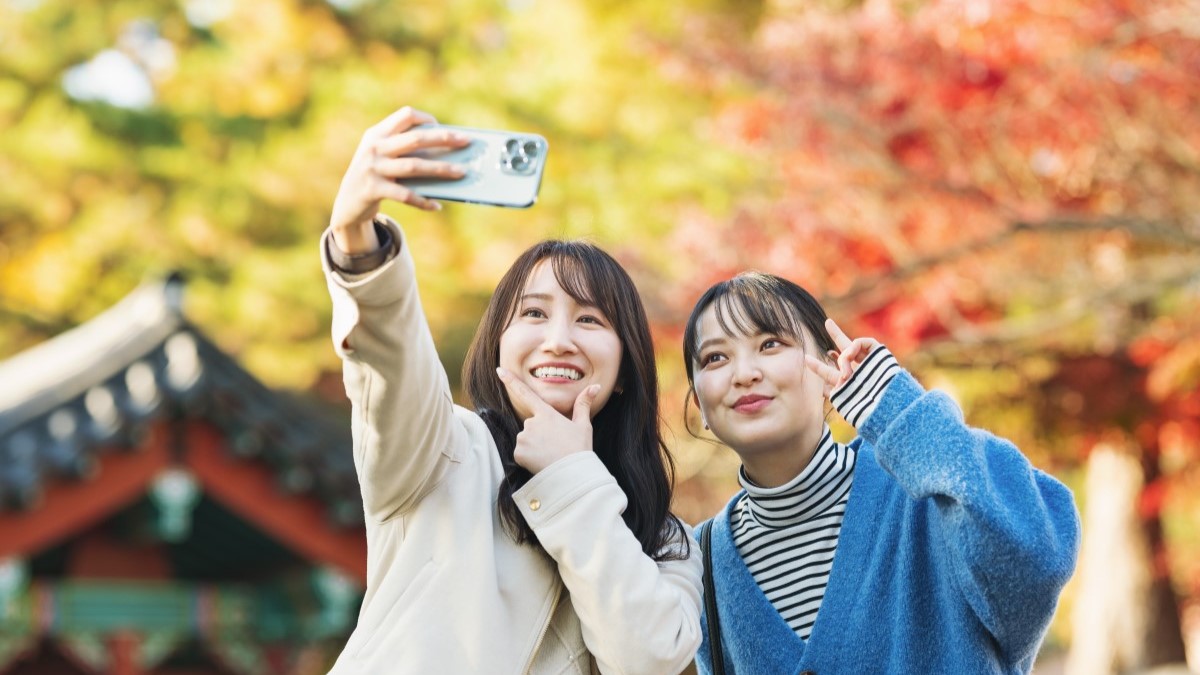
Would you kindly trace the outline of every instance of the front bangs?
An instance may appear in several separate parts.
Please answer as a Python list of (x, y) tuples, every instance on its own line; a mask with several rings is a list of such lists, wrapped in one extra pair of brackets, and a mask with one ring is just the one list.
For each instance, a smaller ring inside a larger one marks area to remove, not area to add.
[(715, 299), (713, 303), (715, 317), (723, 332), (731, 337), (765, 334), (784, 336), (797, 340), (803, 337), (795, 314), (796, 309), (778, 294), (752, 283), (736, 283), (729, 286), (728, 292)]
[(576, 255), (564, 251), (552, 254), (551, 260), (553, 272), (560, 287), (578, 304), (597, 308), (615, 328), (619, 319), (617, 309), (617, 279), (606, 278), (605, 271)]

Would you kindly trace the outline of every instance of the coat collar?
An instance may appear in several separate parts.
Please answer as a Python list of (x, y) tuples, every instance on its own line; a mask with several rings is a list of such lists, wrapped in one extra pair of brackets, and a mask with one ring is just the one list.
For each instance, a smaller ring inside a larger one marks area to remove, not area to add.
[[(739, 492), (712, 520), (712, 562), (726, 658), (748, 672), (792, 673), (805, 663), (825, 662), (838, 654), (838, 644), (853, 644), (853, 637), (842, 635), (845, 617), (852, 615), (855, 609), (856, 579), (869, 554), (874, 522), (870, 503), (888, 479), (875, 459), (873, 448), (859, 438), (850, 445), (858, 452), (853, 483), (826, 592), (809, 640), (802, 640), (787, 624), (755, 582), (733, 543), (730, 515), (743, 493)], [(703, 658), (708, 659), (708, 649), (703, 649)]]

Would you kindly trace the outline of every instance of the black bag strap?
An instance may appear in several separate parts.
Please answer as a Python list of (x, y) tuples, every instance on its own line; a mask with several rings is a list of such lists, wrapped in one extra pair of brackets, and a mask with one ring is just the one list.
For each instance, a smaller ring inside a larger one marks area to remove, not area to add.
[(710, 521), (701, 536), (701, 546), (704, 556), (703, 589), (713, 675), (725, 675), (723, 649), (712, 568), (711, 535), (714, 523)]

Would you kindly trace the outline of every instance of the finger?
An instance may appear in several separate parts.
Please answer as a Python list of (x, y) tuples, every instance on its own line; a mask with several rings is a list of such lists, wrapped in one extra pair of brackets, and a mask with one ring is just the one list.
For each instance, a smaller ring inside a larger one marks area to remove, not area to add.
[(844, 351), (852, 342), (848, 336), (843, 332), (833, 319), (827, 318), (825, 324), (826, 328), (838, 349)]
[(421, 149), (446, 147), (451, 148), (458, 148), (471, 144), (471, 139), (462, 133), (443, 128), (430, 128), (428, 129), (414, 129), (407, 132), (388, 136), (381, 139), (376, 143), (375, 148), (376, 153), (383, 156), (396, 157), (409, 154)]
[(404, 106), (391, 114), (371, 129), (380, 136), (385, 136), (405, 131), (419, 124), (436, 124), (436, 119), (429, 113), (415, 109), (410, 106)]
[(809, 369), (818, 376), (822, 378), (830, 387), (836, 386), (840, 381), (840, 375), (839, 370), (822, 361), (811, 355), (805, 355), (805, 362)]
[(375, 170), (382, 176), (396, 180), (401, 180), (409, 178), (427, 177), (451, 179), (461, 178), (465, 173), (465, 169), (461, 166), (453, 163), (412, 157), (404, 157), (391, 159), (379, 159), (375, 161)]
[(498, 367), (496, 371), (514, 404), (520, 404), (535, 414), (556, 411), (538, 395), (515, 377), (508, 371), (503, 368)]
[(862, 343), (855, 340), (852, 344), (841, 352), (837, 360), (840, 370), (848, 375), (852, 372), (853, 365), (862, 360)]
[(856, 338), (847, 361), (854, 366), (860, 365), (864, 362), (879, 343), (872, 338)]
[(601, 388), (599, 384), (594, 384), (587, 387), (580, 393), (575, 402), (573, 410), (572, 421), (578, 424), (582, 423), (590, 427), (591, 423), (591, 408), (593, 403)]
[(424, 197), (412, 190), (398, 183), (391, 181), (381, 181), (382, 185), (378, 189), (378, 199), (388, 199), (428, 211), (442, 211), (442, 203)]
[(422, 196), (415, 192), (410, 190), (404, 203), (426, 211), (440, 211), (444, 208), (441, 203)]

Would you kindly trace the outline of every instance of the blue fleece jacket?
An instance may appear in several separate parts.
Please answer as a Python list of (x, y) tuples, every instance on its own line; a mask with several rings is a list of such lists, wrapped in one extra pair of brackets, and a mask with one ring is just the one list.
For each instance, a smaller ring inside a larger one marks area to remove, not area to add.
[[(808, 641), (793, 632), (759, 589), (735, 547), (730, 528), (730, 512), (742, 494), (736, 495), (722, 512), (695, 530), (712, 527), (713, 571), (727, 673), (740, 675), (893, 673), (920, 674), (1029, 673), (1055, 609), (1059, 593), (1074, 569), (1079, 547), (1080, 520), (1071, 493), (1064, 485), (1032, 466), (1014, 445), (985, 431), (967, 426), (957, 405), (942, 392), (926, 392), (906, 371), (894, 377), (852, 444), (859, 451), (853, 483), (827, 589)], [(710, 636), (706, 632), (697, 660), (700, 674), (711, 674)]]

